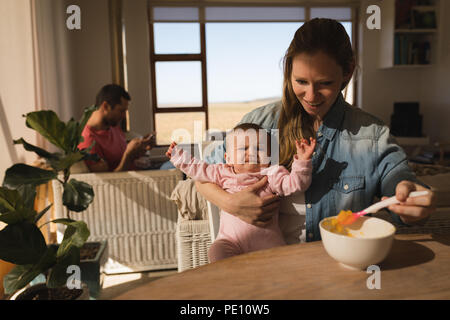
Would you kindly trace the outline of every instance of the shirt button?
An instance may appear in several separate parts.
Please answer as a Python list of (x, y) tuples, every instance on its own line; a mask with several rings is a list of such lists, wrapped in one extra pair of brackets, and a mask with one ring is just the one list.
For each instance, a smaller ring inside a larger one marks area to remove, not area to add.
[(322, 135), (322, 133), (320, 132), (318, 132), (318, 137), (321, 137)]
[(309, 233), (308, 236), (310, 239), (313, 238), (314, 234), (313, 236), (313, 233)]
[(317, 155), (316, 154), (315, 150), (313, 153), (313, 156)]
[(348, 184), (345, 184), (344, 186), (344, 190), (348, 190), (349, 188)]
[(311, 208), (312, 207), (311, 204), (307, 204), (307, 208)]

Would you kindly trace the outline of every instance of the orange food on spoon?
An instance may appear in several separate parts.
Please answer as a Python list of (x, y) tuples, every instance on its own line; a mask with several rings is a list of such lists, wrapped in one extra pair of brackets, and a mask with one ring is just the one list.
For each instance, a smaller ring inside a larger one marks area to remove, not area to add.
[(353, 213), (351, 210), (341, 210), (337, 217), (336, 218), (337, 222), (340, 224), (348, 219), (352, 217)]
[(351, 214), (353, 214), (351, 210), (341, 210), (339, 214), (335, 218), (331, 219), (331, 227), (330, 231), (336, 233), (352, 237), (354, 236), (350, 232), (349, 234), (348, 228), (342, 225), (341, 223), (347, 219), (353, 215)]

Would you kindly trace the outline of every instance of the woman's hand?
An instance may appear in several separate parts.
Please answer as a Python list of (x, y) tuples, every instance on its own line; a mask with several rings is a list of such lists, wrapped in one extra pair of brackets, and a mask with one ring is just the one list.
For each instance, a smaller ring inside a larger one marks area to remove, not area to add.
[[(409, 224), (417, 223), (429, 217), (435, 210), (434, 204), (435, 202), (435, 196), (432, 191), (420, 185), (413, 182), (404, 180), (399, 183), (396, 187), (396, 198), (402, 203), (389, 206), (388, 209), (397, 214), (404, 223)], [(429, 195), (417, 197), (412, 198), (408, 198), (409, 193), (413, 191), (421, 191), (424, 190), (429, 191)], [(388, 197), (383, 197), (382, 200), (386, 199)]]
[(229, 211), (224, 210), (232, 214), (233, 214), (242, 220), (250, 224), (261, 227), (268, 225), (272, 219), (274, 214), (279, 207), (279, 197), (275, 195), (271, 195), (261, 198), (258, 194), (259, 190), (266, 185), (268, 179), (265, 175), (263, 179), (237, 193), (231, 194), (232, 199), (229, 203), (230, 207)]
[(250, 224), (261, 227), (267, 226), (270, 222), (274, 214), (278, 209), (280, 204), (278, 196), (272, 195), (261, 198), (258, 194), (259, 189), (260, 189), (266, 185), (268, 178), (266, 176), (259, 181), (238, 192), (232, 194), (225, 191), (214, 185), (218, 188), (213, 190), (213, 189), (209, 187), (210, 183), (196, 183), (198, 191), (209, 201), (210, 201), (223, 210)]

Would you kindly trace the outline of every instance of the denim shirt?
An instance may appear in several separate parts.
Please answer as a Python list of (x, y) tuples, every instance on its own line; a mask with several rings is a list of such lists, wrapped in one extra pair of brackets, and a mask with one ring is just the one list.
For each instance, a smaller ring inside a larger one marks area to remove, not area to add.
[[(327, 114), (317, 132), (317, 144), (312, 159), (313, 169), (311, 186), (305, 191), (306, 215), (306, 242), (321, 240), (319, 226), (319, 222), (326, 217), (337, 215), (340, 210), (350, 210), (357, 212), (373, 204), (374, 197), (393, 196), (398, 183), (403, 180), (408, 180), (419, 183), (408, 165), (406, 154), (396, 143), (394, 139), (390, 134), (389, 129), (381, 120), (345, 102), (344, 97), (340, 94), (336, 101)], [(266, 129), (277, 129), (281, 101), (257, 108), (245, 115), (240, 123), (248, 122), (257, 124)], [(206, 161), (212, 163), (223, 162), (224, 144), (214, 151), (212, 155)], [(395, 222), (404, 225), (396, 214), (390, 212)]]

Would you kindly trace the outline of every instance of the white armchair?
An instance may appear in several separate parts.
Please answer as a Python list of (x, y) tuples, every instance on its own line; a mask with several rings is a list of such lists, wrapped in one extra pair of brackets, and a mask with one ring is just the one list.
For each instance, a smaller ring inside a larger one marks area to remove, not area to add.
[[(154, 170), (132, 171), (113, 173), (82, 173), (72, 174), (71, 178), (91, 184), (94, 190), (94, 200), (86, 211), (72, 214), (82, 215), (82, 219), (87, 223), (91, 233), (88, 241), (108, 240), (108, 246), (109, 258), (105, 266), (105, 273), (109, 274), (150, 270), (177, 268), (176, 228), (178, 215), (176, 205), (170, 199), (171, 192), (182, 178), (182, 172), (177, 169), (169, 170)], [(61, 203), (63, 188), (60, 183), (53, 180), (55, 218), (62, 218), (67, 216), (67, 210)], [(57, 237), (59, 243), (62, 239), (64, 227), (58, 227)]]
[[(178, 266), (178, 271), (180, 272), (209, 263), (207, 254), (211, 244), (216, 238), (219, 228), (219, 208), (203, 198), (196, 190), (192, 181), (181, 181), (172, 193), (171, 199), (177, 203), (178, 209), (177, 236)], [(213, 150), (217, 145), (222, 143), (222, 141), (214, 141), (212, 142), (203, 142), (200, 146), (196, 144), (198, 155), (202, 159)]]

